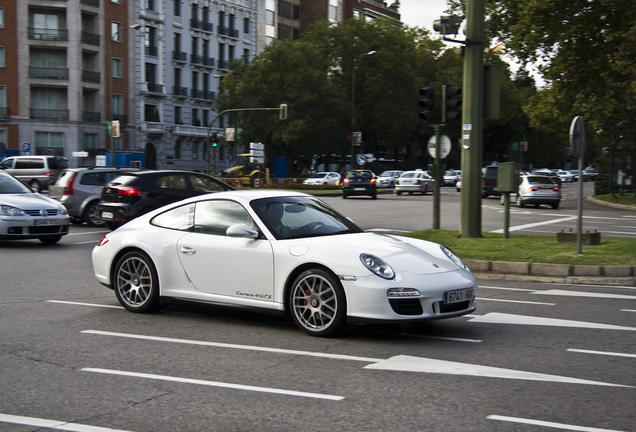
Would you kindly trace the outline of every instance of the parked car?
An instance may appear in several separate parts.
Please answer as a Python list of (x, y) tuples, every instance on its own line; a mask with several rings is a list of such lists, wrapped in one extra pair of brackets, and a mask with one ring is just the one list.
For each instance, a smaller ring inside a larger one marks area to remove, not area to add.
[(103, 226), (106, 222), (100, 218), (98, 208), (102, 186), (108, 182), (126, 172), (138, 172), (142, 168), (130, 167), (97, 166), (82, 168), (68, 168), (63, 171), (53, 185), (49, 187), (49, 196), (61, 202), (67, 209), (72, 223), (79, 224), (85, 222), (89, 225), (95, 227)]
[(569, 171), (573, 176), (573, 181), (578, 181), (579, 177), (579, 170), (569, 170)]
[(461, 170), (449, 170), (447, 171), (446, 171), (443, 177), (444, 183), (444, 185), (453, 186), (455, 186), (458, 181), (459, 181), (461, 174)]
[(380, 188), (394, 188), (396, 181), (401, 175), (405, 171), (401, 170), (389, 170), (383, 172), (378, 176), (376, 184)]
[(560, 170), (556, 171), (556, 173), (561, 179), (563, 183), (573, 182), (574, 180), (574, 176), (571, 172), (564, 170)]
[(486, 198), (491, 195), (498, 196), (502, 195), (497, 189), (498, 165), (489, 165), (483, 170), (482, 183), (482, 198)]
[(365, 232), (347, 218), (317, 198), (300, 192), (261, 190), (251, 190), (202, 195), (166, 206), (142, 216), (105, 235), (92, 252), (94, 274), (100, 283), (113, 290), (121, 306), (134, 313), (154, 312), (169, 298), (256, 309), (290, 315), (297, 327), (312, 336), (332, 336), (343, 330), (348, 323), (381, 322), (417, 322), (465, 315), (475, 311), (476, 279), (459, 257), (442, 245), (412, 238)]
[(0, 162), (0, 169), (5, 170), (27, 184), (33, 189), (39, 192), (46, 189), (53, 184), (63, 169), (68, 167), (68, 160), (60, 156), (15, 156), (9, 157)]
[(98, 207), (99, 216), (109, 228), (113, 229), (137, 217), (162, 206), (187, 198), (198, 195), (229, 190), (234, 190), (231, 186), (211, 176), (202, 173), (176, 170), (158, 170), (154, 171), (147, 171), (131, 172), (120, 175), (103, 186)]
[(562, 187), (562, 179), (557, 173), (558, 170), (544, 169), (537, 169), (539, 170), (534, 170), (530, 173), (533, 175), (540, 175), (549, 177), (553, 180), (560, 186), (558, 187)]
[(461, 192), (462, 184), (461, 175), (460, 175), (455, 185), (456, 190), (457, 192)]
[(589, 167), (584, 169), (584, 181), (595, 181), (598, 175), (598, 173), (596, 169)]
[(46, 244), (59, 242), (64, 235), (68, 234), (70, 221), (66, 209), (62, 204), (55, 200), (35, 192), (24, 183), (9, 173), (0, 171), (0, 240), (9, 240), (37, 239)]
[[(554, 209), (558, 209), (561, 199), (561, 190), (559, 185), (550, 176), (532, 175), (524, 175), (520, 176), (520, 183), (518, 191), (514, 198), (518, 207), (523, 207), (532, 204), (538, 207), (542, 204), (550, 205)], [(501, 199), (502, 206), (504, 204), (503, 197)]]
[(343, 200), (352, 195), (367, 195), (372, 197), (372, 199), (377, 199), (377, 192), (376, 177), (372, 171), (363, 169), (358, 169), (347, 171), (342, 182), (343, 186), (342, 193)]
[(312, 175), (305, 180), (302, 184), (309, 185), (338, 185), (342, 176), (336, 172), (319, 172)]
[(434, 185), (434, 179), (427, 172), (420, 170), (413, 171), (405, 171), (396, 182), (395, 190), (397, 195), (400, 195), (404, 192), (411, 194), (416, 192), (426, 196), (428, 191), (432, 189)]

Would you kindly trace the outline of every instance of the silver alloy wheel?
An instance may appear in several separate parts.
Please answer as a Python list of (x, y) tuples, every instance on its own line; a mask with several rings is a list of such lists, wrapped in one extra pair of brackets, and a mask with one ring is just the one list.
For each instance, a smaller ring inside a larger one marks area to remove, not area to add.
[(341, 288), (335, 279), (322, 270), (314, 269), (305, 272), (298, 277), (294, 283), (290, 296), (293, 319), (297, 325), (309, 334), (317, 336), (330, 336), (341, 330), (344, 324), (345, 306), (344, 296)]
[(142, 253), (132, 252), (125, 255), (118, 263), (115, 272), (115, 291), (118, 299), (123, 306), (130, 311), (139, 312), (150, 312), (156, 310), (158, 305), (158, 285), (156, 272), (149, 258)]

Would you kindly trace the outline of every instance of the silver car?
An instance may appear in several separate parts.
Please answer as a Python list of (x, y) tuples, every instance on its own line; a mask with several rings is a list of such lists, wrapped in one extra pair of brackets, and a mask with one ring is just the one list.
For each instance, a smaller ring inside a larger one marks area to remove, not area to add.
[[(542, 204), (550, 205), (554, 209), (558, 209), (561, 199), (561, 191), (560, 186), (551, 178), (546, 176), (532, 175), (524, 175), (520, 176), (520, 183), (518, 191), (515, 198), (518, 207), (523, 207), (532, 204), (538, 207)], [(501, 202), (503, 206), (504, 201), (504, 197), (502, 195)]]
[(432, 189), (434, 185), (434, 179), (424, 171), (420, 170), (413, 171), (405, 171), (396, 182), (395, 189), (397, 195), (400, 195), (404, 192), (411, 194), (416, 192), (426, 196), (428, 191)]
[(137, 171), (141, 168), (131, 167), (98, 166), (87, 168), (72, 168), (64, 170), (53, 185), (49, 189), (49, 196), (61, 202), (67, 209), (72, 223), (79, 224), (86, 222), (89, 226), (98, 227), (106, 224), (99, 216), (97, 205), (100, 200), (101, 188), (105, 184), (124, 173)]
[(68, 234), (70, 221), (65, 207), (55, 200), (35, 192), (24, 183), (8, 173), (0, 171), (0, 240), (9, 240), (38, 239), (44, 243), (55, 243), (61, 240), (62, 236)]
[(377, 179), (377, 187), (382, 188), (394, 188), (396, 181), (401, 175), (405, 171), (399, 170), (389, 170), (381, 173)]

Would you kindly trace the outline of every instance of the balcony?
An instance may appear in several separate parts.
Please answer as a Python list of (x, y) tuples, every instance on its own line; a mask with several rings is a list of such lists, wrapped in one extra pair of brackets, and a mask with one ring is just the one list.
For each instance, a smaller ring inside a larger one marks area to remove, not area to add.
[(82, 70), (82, 73), (81, 78), (82, 82), (99, 83), (100, 83), (100, 73), (91, 71)]
[(68, 80), (68, 68), (54, 68), (38, 67), (30, 66), (29, 69), (29, 78), (51, 79)]
[(187, 60), (187, 53), (182, 51), (173, 51), (172, 53), (172, 57), (174, 61), (182, 62), (186, 62)]
[(10, 108), (8, 107), (0, 107), (0, 120), (6, 120), (10, 118)]
[(173, 85), (172, 93), (174, 96), (178, 96), (187, 97), (188, 95), (188, 90), (186, 87), (174, 86)]
[(218, 68), (220, 69), (229, 70), (229, 62), (224, 60), (219, 60), (218, 63)]
[(28, 38), (31, 40), (56, 41), (68, 41), (68, 30), (64, 29), (56, 29), (38, 28), (28, 27)]
[(204, 127), (185, 125), (175, 125), (173, 131), (173, 135), (191, 136), (196, 137), (207, 137), (208, 128)]
[(218, 26), (218, 34), (234, 38), (238, 38), (239, 37), (239, 33), (237, 29), (230, 28), (225, 26)]
[(94, 34), (86, 32), (81, 32), (81, 42), (85, 44), (93, 45), (98, 46), (100, 45), (100, 35), (98, 34)]
[(164, 85), (162, 84), (153, 83), (147, 82), (141, 83), (141, 92), (149, 96), (161, 97), (165, 97)]
[(144, 121), (142, 122), (141, 123), (141, 131), (145, 133), (152, 134), (164, 134), (165, 132), (165, 126), (164, 124), (159, 122), (154, 122)]
[(87, 122), (100, 122), (101, 120), (101, 113), (99, 112), (82, 111), (82, 121)]
[(145, 54), (147, 55), (156, 57), (158, 54), (158, 47), (156, 46), (146, 46), (145, 49)]
[(99, 7), (99, 0), (80, 0), (80, 3), (86, 5), (94, 7)]
[(116, 120), (119, 121), (121, 126), (127, 125), (128, 124), (127, 115), (121, 114), (112, 114), (112, 120)]
[(212, 101), (216, 99), (216, 95), (215, 92), (209, 91), (204, 91), (203, 93), (203, 97), (205, 100), (209, 100)]
[(191, 19), (190, 22), (190, 26), (193, 28), (201, 30), (208, 32), (213, 32), (213, 25), (214, 24), (203, 21), (195, 19)]
[(204, 99), (203, 94), (204, 94), (203, 90), (195, 89), (191, 89), (190, 91), (190, 95), (192, 98), (203, 99)]
[(30, 108), (30, 118), (33, 119), (61, 120), (69, 120), (69, 110), (60, 110), (48, 109), (34, 108)]
[(215, 59), (213, 58), (201, 55), (191, 54), (190, 57), (190, 63), (210, 67), (214, 67), (215, 63)]

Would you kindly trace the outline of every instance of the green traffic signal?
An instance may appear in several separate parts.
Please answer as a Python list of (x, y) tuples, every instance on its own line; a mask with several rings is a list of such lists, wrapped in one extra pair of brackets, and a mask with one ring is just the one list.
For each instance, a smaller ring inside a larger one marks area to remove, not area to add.
[(218, 146), (218, 142), (217, 135), (216, 132), (212, 137), (212, 147), (216, 147)]

